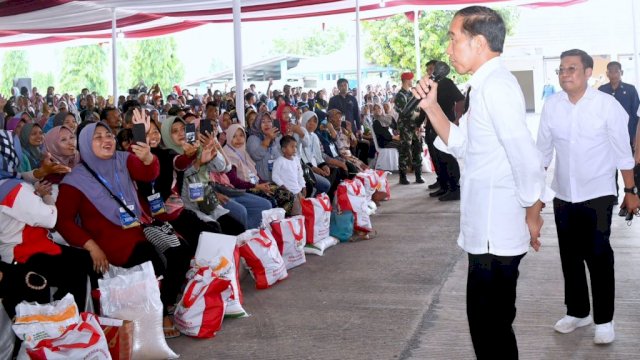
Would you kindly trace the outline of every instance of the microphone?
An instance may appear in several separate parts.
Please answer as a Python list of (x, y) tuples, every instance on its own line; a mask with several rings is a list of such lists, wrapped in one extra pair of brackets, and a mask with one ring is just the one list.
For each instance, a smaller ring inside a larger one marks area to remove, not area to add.
[[(432, 81), (437, 82), (441, 81), (444, 78), (450, 73), (450, 67), (445, 63), (441, 61), (437, 61), (435, 64), (433, 73), (429, 77)], [(408, 116), (412, 112), (413, 112), (418, 105), (422, 98), (417, 98), (412, 96), (407, 103), (400, 115), (404, 117)]]

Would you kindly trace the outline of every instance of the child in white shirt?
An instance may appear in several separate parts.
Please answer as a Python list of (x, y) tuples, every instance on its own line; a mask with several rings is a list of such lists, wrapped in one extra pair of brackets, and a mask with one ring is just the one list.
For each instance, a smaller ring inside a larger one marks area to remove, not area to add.
[(306, 191), (306, 184), (304, 178), (300, 159), (296, 154), (297, 142), (293, 136), (287, 135), (280, 140), (281, 150), (283, 155), (275, 160), (272, 171), (272, 181), (279, 186), (283, 186), (296, 195), (298, 200), (294, 204), (294, 209), (291, 213), (298, 213), (299, 205), (299, 199), (303, 198)]

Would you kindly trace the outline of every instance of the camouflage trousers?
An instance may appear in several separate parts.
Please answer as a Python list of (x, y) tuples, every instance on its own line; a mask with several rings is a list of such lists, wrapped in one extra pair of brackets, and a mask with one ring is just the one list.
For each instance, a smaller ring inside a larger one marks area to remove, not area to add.
[(413, 167), (414, 171), (421, 171), (422, 163), (422, 141), (416, 131), (414, 126), (405, 126), (402, 121), (398, 121), (398, 129), (400, 136), (401, 143), (398, 149), (399, 153), (399, 170), (402, 172), (406, 172), (410, 163)]

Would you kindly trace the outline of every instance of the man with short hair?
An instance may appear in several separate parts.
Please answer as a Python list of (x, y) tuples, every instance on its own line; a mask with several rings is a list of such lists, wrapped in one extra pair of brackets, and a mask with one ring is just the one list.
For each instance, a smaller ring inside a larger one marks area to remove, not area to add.
[[(593, 59), (585, 51), (573, 49), (561, 53), (560, 67), (557, 71), (562, 91), (553, 95), (546, 100), (541, 114), (537, 145), (543, 155), (543, 163), (546, 168), (550, 165), (555, 150), (555, 169), (552, 187), (556, 194), (553, 204), (558, 237), (559, 250), (565, 285), (566, 315), (555, 324), (554, 329), (564, 334), (595, 322), (596, 326), (594, 340), (595, 344), (608, 344), (615, 340), (613, 315), (615, 294), (614, 255), (610, 245), (611, 222), (614, 203), (617, 201), (615, 175), (617, 168), (621, 172), (624, 182), (625, 197), (620, 207), (636, 214), (640, 202), (634, 182), (633, 169), (635, 165), (631, 150), (627, 124), (629, 115), (616, 99), (587, 85), (593, 70)], [(589, 290), (584, 265), (588, 265), (593, 303), (593, 320), (590, 314)]]
[(348, 80), (341, 78), (337, 82), (339, 93), (329, 99), (328, 110), (337, 109), (345, 116), (345, 120), (352, 123), (352, 127), (359, 135), (360, 131), (360, 119), (358, 103), (356, 98), (352, 95), (348, 93)]
[(606, 74), (609, 80), (609, 83), (603, 85), (598, 88), (598, 90), (611, 95), (620, 103), (628, 115), (628, 130), (632, 151), (635, 150), (634, 145), (638, 123), (638, 116), (637, 114), (640, 107), (640, 100), (636, 88), (632, 85), (621, 81), (621, 76), (624, 74), (620, 63), (616, 61), (612, 61), (607, 64), (607, 69)]
[(114, 134), (117, 134), (122, 127), (122, 123), (119, 110), (114, 107), (107, 107), (103, 109), (100, 115), (100, 120), (106, 122), (106, 123)]
[(245, 112), (250, 108), (255, 111), (257, 111), (256, 106), (255, 108), (256, 97), (255, 93), (251, 92), (247, 92), (244, 97), (245, 103)]
[(438, 136), (434, 142), (440, 149), (465, 160), (464, 174), (461, 178), (460, 231), (458, 243), (468, 254), (467, 305), (468, 322), (475, 353), (478, 359), (518, 359), (517, 343), (512, 324), (516, 315), (516, 290), (520, 262), (531, 246), (538, 251), (540, 231), (543, 222), (540, 214), (543, 204), (540, 199), (552, 197), (552, 190), (546, 191), (544, 171), (540, 154), (527, 127), (524, 97), (516, 79), (501, 61), (506, 29), (504, 21), (496, 11), (482, 6), (472, 6), (460, 10), (455, 14), (449, 28), (449, 44), (447, 50), (451, 64), (459, 74), (471, 74), (467, 110), (460, 120), (459, 126), (451, 122), (437, 101), (439, 84), (425, 76), (412, 91), (421, 100), (419, 105), (425, 112)]
[(422, 122), (416, 109), (405, 109), (409, 101), (412, 97), (411, 90), (414, 75), (410, 72), (401, 73), (402, 86), (394, 98), (395, 109), (399, 116), (397, 126), (400, 136), (399, 159), (399, 183), (403, 185), (411, 184), (406, 177), (409, 164), (412, 164), (415, 175), (415, 183), (425, 183), (421, 176), (422, 168), (422, 142), (418, 134), (418, 130)]

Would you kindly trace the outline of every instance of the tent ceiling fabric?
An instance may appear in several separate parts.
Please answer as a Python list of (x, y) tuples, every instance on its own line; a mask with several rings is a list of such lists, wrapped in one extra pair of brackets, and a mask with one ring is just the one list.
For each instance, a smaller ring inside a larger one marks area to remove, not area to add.
[[(60, 0), (0, 0), (0, 47), (15, 47), (84, 39), (110, 39), (111, 32), (112, 9), (116, 9), (117, 29), (129, 38), (144, 38), (164, 35), (211, 23), (225, 23), (233, 21), (232, 0), (144, 0), (104, 0), (82, 1)], [(242, 0), (242, 21), (260, 21), (279, 20), (355, 13), (355, 0)], [(410, 11), (428, 9), (455, 9), (474, 4), (497, 5), (524, 5), (536, 7), (572, 5), (586, 0), (549, 0), (545, 1), (515, 0), (360, 0), (361, 17), (366, 18), (377, 18)]]

